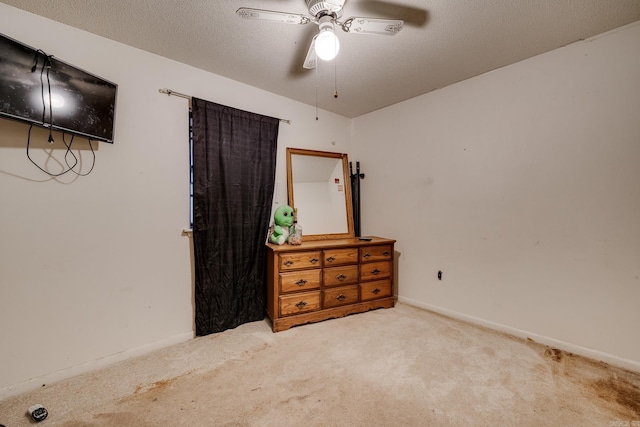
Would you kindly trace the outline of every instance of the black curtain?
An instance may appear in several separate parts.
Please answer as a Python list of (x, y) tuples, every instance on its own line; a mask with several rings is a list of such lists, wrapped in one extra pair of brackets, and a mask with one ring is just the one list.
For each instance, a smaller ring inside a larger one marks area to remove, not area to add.
[(193, 132), (193, 171), (194, 215), (193, 234), (195, 265), (195, 313), (196, 335), (201, 336), (234, 328), (242, 324), (263, 319), (265, 314), (266, 280), (266, 256), (265, 245), (270, 219), (275, 178), (276, 150), (279, 120), (194, 98), (192, 102)]

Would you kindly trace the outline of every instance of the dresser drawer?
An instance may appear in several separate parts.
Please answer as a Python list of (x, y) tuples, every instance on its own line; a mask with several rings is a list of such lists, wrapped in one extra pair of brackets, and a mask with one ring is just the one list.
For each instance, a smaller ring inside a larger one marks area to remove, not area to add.
[(280, 271), (284, 271), (309, 268), (319, 268), (321, 265), (321, 251), (315, 251), (311, 252), (302, 252), (279, 255), (279, 267)]
[(335, 265), (353, 264), (357, 264), (358, 260), (358, 248), (348, 248), (346, 249), (333, 249), (324, 251), (324, 267)]
[(323, 282), (324, 286), (332, 286), (352, 284), (357, 284), (359, 280), (359, 272), (358, 265), (347, 265), (347, 266), (327, 268), (323, 269)]
[(390, 245), (380, 245), (376, 246), (369, 246), (360, 248), (360, 262), (376, 261), (387, 260), (391, 260), (393, 252)]
[(352, 286), (348, 286), (326, 289), (323, 293), (323, 308), (328, 308), (351, 304), (357, 303), (359, 300), (359, 289), (357, 284)]
[(279, 274), (280, 288), (280, 293), (288, 293), (296, 291), (318, 289), (320, 288), (321, 274), (322, 269), (310, 269), (306, 270), (292, 271)]
[(371, 300), (379, 298), (387, 297), (391, 296), (391, 284), (390, 280), (383, 280), (379, 281), (375, 281), (363, 283), (360, 285), (361, 297), (361, 301)]
[(304, 313), (320, 309), (320, 291), (313, 292), (297, 293), (279, 297), (280, 315), (285, 316)]
[(386, 278), (390, 278), (391, 265), (391, 261), (383, 261), (377, 262), (365, 263), (361, 265), (360, 272), (360, 281), (366, 281)]

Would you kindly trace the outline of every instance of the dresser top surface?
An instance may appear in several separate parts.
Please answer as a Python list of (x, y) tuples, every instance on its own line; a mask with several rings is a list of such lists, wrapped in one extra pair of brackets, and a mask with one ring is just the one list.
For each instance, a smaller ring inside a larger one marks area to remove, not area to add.
[(268, 243), (266, 245), (269, 249), (275, 252), (291, 252), (309, 250), (314, 250), (335, 249), (345, 247), (361, 247), (373, 245), (391, 244), (395, 243), (396, 240), (372, 236), (368, 236), (367, 238), (372, 240), (362, 240), (359, 238), (336, 239), (324, 240), (304, 241), (304, 235), (302, 245), (291, 245), (287, 244), (279, 245)]

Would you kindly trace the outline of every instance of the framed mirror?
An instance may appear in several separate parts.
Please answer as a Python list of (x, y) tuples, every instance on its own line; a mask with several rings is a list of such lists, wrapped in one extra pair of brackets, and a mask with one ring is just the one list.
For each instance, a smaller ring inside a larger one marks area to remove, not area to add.
[(288, 204), (297, 211), (297, 222), (302, 228), (303, 240), (316, 240), (350, 238), (354, 237), (353, 215), (351, 189), (347, 154), (293, 148), (287, 148)]

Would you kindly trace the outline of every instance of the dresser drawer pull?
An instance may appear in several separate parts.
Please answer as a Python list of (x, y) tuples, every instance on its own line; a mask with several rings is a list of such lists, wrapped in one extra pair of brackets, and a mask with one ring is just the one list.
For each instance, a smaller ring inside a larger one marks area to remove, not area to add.
[(285, 262), (284, 263), (285, 266), (290, 266), (294, 264), (294, 262), (290, 260), (289, 260)]
[(341, 281), (346, 279), (347, 277), (343, 274), (338, 274), (340, 275), (336, 276), (336, 279)]
[(390, 252), (386, 251), (381, 254), (384, 256), (389, 256), (390, 254)]
[(363, 256), (363, 258), (367, 259), (368, 258), (371, 256), (369, 253), (365, 253)]
[(336, 295), (336, 299), (340, 301), (344, 301), (347, 297), (345, 295), (341, 294), (340, 293), (337, 297)]
[(312, 258), (308, 261), (312, 264), (314, 264), (318, 262), (320, 260), (316, 258)]
[(376, 295), (381, 292), (381, 290), (377, 288), (373, 290), (372, 293)]
[(299, 286), (303, 286), (308, 282), (304, 279), (301, 279), (298, 281), (294, 283)]
[(375, 269), (370, 272), (374, 275), (378, 275), (377, 274), (381, 273), (381, 271), (377, 269)]
[(326, 261), (331, 262), (335, 261), (335, 258), (331, 256), (332, 257), (327, 258)]
[(300, 309), (301, 309), (307, 305), (308, 304), (304, 301), (301, 301), (294, 305)]

